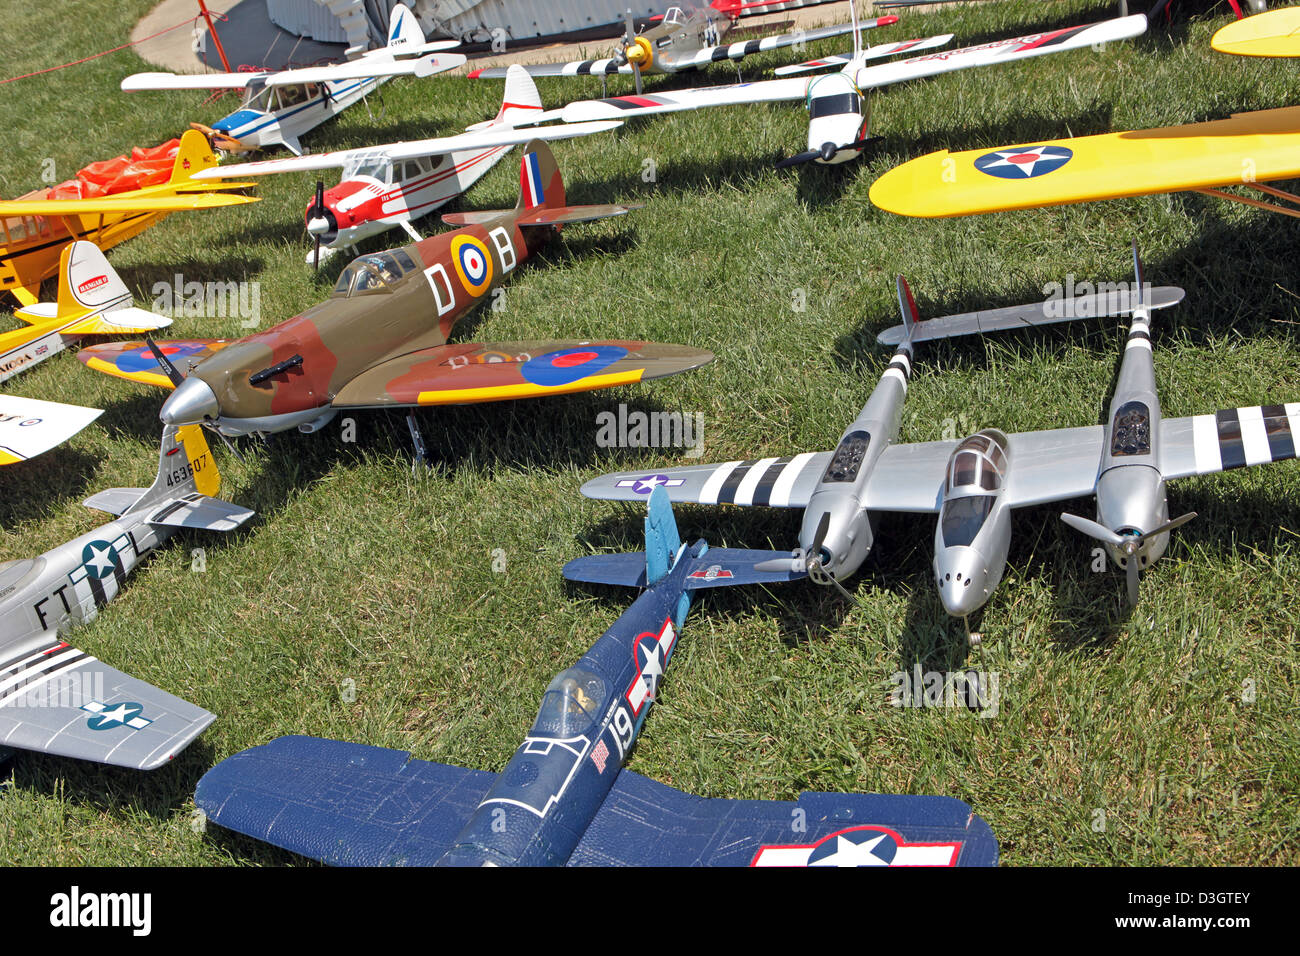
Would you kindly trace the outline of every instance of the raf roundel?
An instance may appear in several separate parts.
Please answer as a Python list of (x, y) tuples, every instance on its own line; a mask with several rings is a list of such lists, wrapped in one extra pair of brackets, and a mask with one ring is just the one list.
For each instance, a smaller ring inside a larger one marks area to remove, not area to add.
[[(157, 360), (147, 345), (136, 349), (120, 353), (115, 358), (115, 364), (122, 372), (135, 373), (153, 370), (158, 366)], [(204, 351), (207, 343), (182, 343), (175, 342), (162, 344), (159, 349), (165, 356), (174, 361), (192, 356)]]
[(453, 262), (459, 278), (468, 293), (476, 297), (483, 295), (491, 285), (493, 277), (493, 265), (491, 256), (485, 244), (473, 236), (462, 235), (456, 237), (451, 244)]
[(1039, 177), (1059, 169), (1072, 159), (1074, 153), (1069, 148), (1049, 145), (1040, 145), (1029, 147), (998, 150), (976, 158), (974, 165), (979, 171), (994, 177), (1016, 180)]
[(603, 370), (628, 355), (628, 350), (615, 346), (579, 345), (556, 350), (530, 359), (521, 366), (520, 371), (524, 379), (533, 384), (546, 387), (556, 387), (571, 384)]

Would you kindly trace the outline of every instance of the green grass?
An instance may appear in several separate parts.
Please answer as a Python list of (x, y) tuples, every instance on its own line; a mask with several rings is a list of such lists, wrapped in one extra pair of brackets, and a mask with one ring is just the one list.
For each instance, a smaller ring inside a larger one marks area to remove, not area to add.
[[(357, 442), (343, 444), (338, 428), (246, 445), (243, 465), (218, 448), (228, 498), (259, 510), (252, 528), (227, 537), (184, 535), (151, 559), (109, 609), (73, 638), (90, 653), (217, 713), (220, 719), (172, 765), (149, 775), (22, 753), (0, 801), (0, 858), (19, 864), (280, 864), (298, 859), (230, 833), (192, 828), (194, 784), (215, 761), (281, 734), (308, 733), (412, 750), (419, 757), (497, 771), (513, 752), (551, 675), (577, 658), (629, 603), (630, 594), (565, 586), (558, 568), (577, 554), (639, 547), (639, 511), (581, 498), (578, 484), (608, 470), (682, 463), (678, 453), (597, 449), (596, 414), (618, 405), (703, 413), (707, 461), (831, 448), (887, 361), (873, 335), (896, 320), (892, 276), (906, 273), (927, 316), (1034, 300), (1049, 282), (1128, 279), (1128, 241), (1138, 239), (1152, 283), (1184, 285), (1188, 298), (1155, 322), (1158, 376), (1168, 416), (1300, 398), (1295, 221), (1189, 194), (951, 221), (904, 220), (871, 207), (867, 188), (884, 170), (921, 153), (1198, 120), (1300, 101), (1295, 64), (1227, 58), (1208, 49), (1227, 6), (1188, 3), (1137, 41), (911, 83), (876, 96), (873, 129), (885, 138), (863, 163), (777, 174), (771, 162), (804, 146), (806, 119), (796, 106), (741, 108), (661, 118), (555, 148), (575, 202), (647, 201), (629, 218), (574, 229), (508, 284), (506, 310), (475, 315), (459, 334), (466, 340), (635, 336), (712, 348), (719, 360), (705, 370), (638, 388), (550, 401), (448, 409), (420, 416), (437, 461), (430, 475), (413, 478), (401, 416), (357, 413)], [(1138, 611), (1122, 613), (1122, 576), (1090, 573), (1090, 544), (1057, 520), (1061, 509), (1091, 514), (1090, 500), (1017, 512), (1007, 577), (982, 615), (983, 667), (1001, 673), (999, 716), (888, 706), (894, 671), (959, 668), (967, 658), (963, 632), (943, 614), (930, 575), (933, 523), (885, 515), (874, 554), (851, 584), (856, 603), (814, 585), (711, 594), (700, 601), (630, 767), (704, 796), (790, 799), (802, 790), (935, 793), (963, 798), (992, 824), (1007, 864), (1298, 864), (1300, 749), (1295, 728), (1300, 671), (1300, 465), (1286, 464), (1175, 483), (1170, 512), (1199, 511), (1145, 581)], [(1097, 423), (1108, 400), (1126, 330), (1103, 323), (920, 348), (901, 439), (917, 442), (987, 426), (1018, 430)], [(159, 392), (90, 373), (68, 354), (8, 384), (10, 392), (107, 408), (99, 422), (56, 451), (0, 474), (0, 559), (36, 555), (105, 520), (78, 503), (102, 487), (148, 484), (157, 458)], [(174, 135), (192, 118), (209, 123), (234, 107), (232, 98), (201, 106), (203, 94), (120, 95), (116, 82), (145, 65), (128, 51), (0, 88), (0, 196), (35, 188), (47, 156), (60, 172)], [(158, 280), (258, 281), (266, 320), (286, 319), (321, 298), (343, 260), (311, 276), (301, 224), (312, 176), (266, 178), (255, 206), (173, 217), (108, 256), (146, 306)], [(443, 78), (390, 83), (378, 101), (310, 134), (314, 151), (444, 133), (495, 113), (500, 84)], [(108, 22), (89, 1), (44, 8), (3, 0), (0, 60), (8, 77), (120, 44), (148, 0), (121, 2)], [(880, 40), (952, 30), (961, 44), (1111, 16), (1113, 3), (1007, 1), (908, 15)], [(729, 545), (792, 547), (799, 513), (679, 508), (683, 534)], [(505, 161), (454, 209), (513, 205), (518, 173)], [(237, 320), (178, 319), (175, 337), (235, 335)], [(596, 91), (594, 81), (543, 82), (548, 105)], [(690, 82), (725, 82), (735, 71), (719, 66)], [(206, 573), (191, 572), (191, 549), (206, 548)], [(506, 552), (508, 572), (492, 573), (493, 550)], [(790, 309), (795, 289), (807, 292), (807, 312)], [(658, 182), (642, 181), (643, 160), (654, 160)], [(398, 232), (366, 248), (403, 243)]]

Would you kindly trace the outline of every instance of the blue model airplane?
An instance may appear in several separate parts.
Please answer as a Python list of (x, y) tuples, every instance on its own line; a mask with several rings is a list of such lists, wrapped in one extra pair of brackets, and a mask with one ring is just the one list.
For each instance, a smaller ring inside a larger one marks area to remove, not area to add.
[(194, 800), (214, 823), (335, 865), (923, 865), (994, 865), (998, 846), (987, 824), (958, 799), (942, 797), (804, 793), (797, 802), (712, 799), (692, 796), (621, 768), (650, 710), (696, 589), (794, 580), (799, 572), (754, 570), (773, 553), (681, 545), (666, 491), (653, 490), (646, 521), (646, 554), (582, 557), (563, 568), (570, 580), (648, 588), (574, 666), (559, 673), (548, 686), (533, 727), (501, 774), (412, 759), (408, 752), (301, 736), (283, 737), (224, 759), (200, 780)]

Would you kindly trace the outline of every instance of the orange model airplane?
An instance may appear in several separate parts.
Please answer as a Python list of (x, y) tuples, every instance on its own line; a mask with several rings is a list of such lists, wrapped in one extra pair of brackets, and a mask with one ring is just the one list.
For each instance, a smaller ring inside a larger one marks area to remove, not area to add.
[(76, 179), (10, 200), (0, 200), (0, 292), (10, 292), (24, 307), (36, 304), (41, 281), (58, 274), (61, 251), (71, 241), (87, 238), (104, 250), (139, 233), (172, 212), (243, 204), (258, 201), (253, 197), (230, 193), (251, 183), (194, 181), (193, 174), (217, 166), (217, 160), (203, 135), (193, 130), (185, 132), (179, 140), (151, 150), (135, 150), (133, 156), (94, 164), (80, 171)]

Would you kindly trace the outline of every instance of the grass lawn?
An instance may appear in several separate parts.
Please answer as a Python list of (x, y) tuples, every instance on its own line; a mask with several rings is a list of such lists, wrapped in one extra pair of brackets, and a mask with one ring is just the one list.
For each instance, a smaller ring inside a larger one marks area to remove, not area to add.
[[(631, 601), (627, 593), (565, 585), (559, 567), (577, 554), (640, 547), (640, 510), (581, 498), (579, 484), (609, 470), (683, 464), (680, 450), (598, 448), (597, 415), (616, 406), (703, 414), (706, 462), (831, 449), (889, 360), (873, 336), (897, 320), (893, 275), (906, 273), (926, 316), (1037, 300), (1050, 282), (1129, 279), (1129, 240), (1139, 241), (1151, 283), (1186, 287), (1184, 304), (1158, 314), (1152, 332), (1165, 415), (1300, 399), (1297, 222), (1194, 194), (955, 220), (905, 220), (872, 207), (867, 188), (884, 171), (918, 154), (1193, 121), (1300, 102), (1296, 65), (1214, 54), (1208, 39), (1231, 15), (1224, 3), (1183, 2), (1138, 40), (905, 84), (874, 97), (873, 130), (884, 138), (861, 163), (777, 173), (773, 161), (805, 147), (806, 116), (798, 106), (745, 107), (656, 118), (554, 148), (574, 202), (646, 201), (627, 218), (574, 228), (506, 286), (505, 309), (474, 315), (457, 334), (463, 340), (636, 337), (712, 348), (716, 364), (674, 379), (586, 396), (421, 412), (435, 467), (415, 477), (401, 415), (358, 412), (351, 444), (337, 422), (320, 433), (241, 443), (243, 464), (218, 447), (226, 497), (260, 513), (248, 529), (227, 537), (183, 535), (155, 556), (75, 642), (96, 657), (217, 713), (219, 720), (169, 767), (146, 774), (24, 753), (9, 763), (0, 804), (0, 859), (19, 864), (289, 864), (299, 858), (194, 821), (193, 787), (215, 761), (281, 734), (313, 734), (411, 750), (417, 757), (499, 771), (514, 751), (551, 676), (577, 658)], [(849, 585), (857, 600), (810, 584), (703, 596), (629, 767), (701, 796), (790, 799), (803, 790), (948, 794), (965, 800), (994, 827), (1006, 864), (1300, 864), (1300, 465), (1291, 462), (1172, 484), (1170, 514), (1199, 511), (1144, 580), (1139, 609), (1126, 613), (1120, 572), (1092, 573), (1092, 543), (1057, 520), (1063, 509), (1092, 515), (1091, 499), (1017, 512), (1007, 576), (979, 621), (986, 645), (974, 662), (999, 674), (999, 714), (982, 720), (959, 708), (901, 709), (889, 705), (896, 671), (959, 669), (968, 658), (963, 630), (943, 613), (931, 576), (933, 522), (883, 515), (873, 556)], [(919, 442), (995, 426), (1007, 431), (1095, 424), (1105, 412), (1126, 333), (1122, 323), (1103, 322), (919, 348), (901, 439)], [(42, 458), (0, 472), (0, 560), (36, 555), (107, 520), (79, 503), (103, 487), (148, 485), (155, 467), (162, 393), (93, 373), (65, 354), (5, 385), (9, 392), (106, 408), (98, 423)], [(191, 119), (211, 123), (236, 105), (197, 93), (122, 95), (118, 80), (148, 65), (128, 50), (0, 89), (0, 196), (36, 188), (46, 158), (64, 179), (83, 164), (177, 135)], [(257, 282), (264, 324), (288, 318), (323, 297), (347, 256), (311, 273), (301, 218), (314, 176), (266, 177), (257, 205), (175, 216), (108, 254), (143, 306), (170, 280)], [(377, 98), (308, 135), (317, 151), (448, 133), (496, 113), (501, 84), (443, 77), (392, 81)], [(91, 0), (40, 5), (1, 0), (0, 80), (122, 44), (149, 0), (119, 0), (109, 20)], [(1113, 16), (1114, 3), (1011, 0), (914, 14), (872, 36), (878, 42), (950, 30), (960, 45)], [(682, 535), (722, 545), (783, 548), (795, 545), (799, 512), (681, 507)], [(514, 205), (518, 170), (509, 158), (452, 209)], [(238, 335), (238, 318), (178, 318), (172, 337)], [(597, 92), (596, 80), (543, 80), (548, 106)], [(689, 79), (725, 83), (735, 70), (721, 65)], [(782, 59), (746, 60), (746, 77)], [(405, 243), (397, 231), (366, 249)]]

